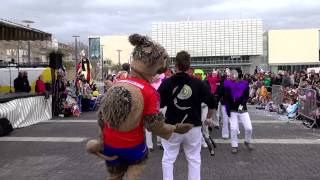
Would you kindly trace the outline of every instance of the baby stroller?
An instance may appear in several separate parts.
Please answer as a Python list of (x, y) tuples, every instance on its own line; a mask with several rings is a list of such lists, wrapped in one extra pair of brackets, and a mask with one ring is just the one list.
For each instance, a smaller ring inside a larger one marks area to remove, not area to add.
[(64, 104), (64, 115), (65, 117), (74, 116), (80, 116), (80, 110), (78, 106), (78, 104), (75, 98), (73, 96), (72, 98), (72, 93), (71, 93), (67, 91), (67, 95), (66, 100)]

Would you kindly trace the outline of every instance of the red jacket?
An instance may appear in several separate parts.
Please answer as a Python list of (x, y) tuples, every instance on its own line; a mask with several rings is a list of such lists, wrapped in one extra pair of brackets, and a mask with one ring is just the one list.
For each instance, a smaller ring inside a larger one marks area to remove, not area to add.
[(37, 80), (36, 83), (36, 87), (35, 91), (38, 93), (42, 93), (46, 91), (44, 82), (41, 80)]
[(208, 76), (207, 79), (210, 85), (211, 89), (211, 93), (214, 94), (216, 91), (217, 87), (217, 83), (219, 83), (220, 79), (218, 76), (212, 77), (214, 76)]

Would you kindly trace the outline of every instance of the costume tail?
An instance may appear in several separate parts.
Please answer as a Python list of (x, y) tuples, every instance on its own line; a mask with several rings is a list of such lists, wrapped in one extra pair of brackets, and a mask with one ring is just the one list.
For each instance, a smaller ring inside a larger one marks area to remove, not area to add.
[(92, 139), (88, 141), (86, 145), (86, 149), (88, 153), (93, 154), (102, 159), (105, 160), (111, 161), (116, 159), (119, 157), (117, 156), (107, 156), (103, 154), (100, 152), (101, 148), (100, 149), (101, 145), (99, 141), (95, 139)]

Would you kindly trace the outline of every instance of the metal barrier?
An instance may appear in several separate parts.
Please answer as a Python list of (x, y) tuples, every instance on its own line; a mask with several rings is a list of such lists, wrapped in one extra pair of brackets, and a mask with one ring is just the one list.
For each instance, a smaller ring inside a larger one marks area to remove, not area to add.
[(299, 107), (298, 111), (299, 115), (301, 115), (313, 121), (313, 124), (311, 124), (311, 127), (315, 126), (316, 124), (315, 112), (317, 108), (317, 95), (316, 91), (312, 89), (300, 88), (298, 90), (298, 99), (300, 104)]
[(282, 104), (284, 100), (283, 96), (284, 94), (283, 95), (283, 90), (281, 85), (272, 85), (272, 100), (274, 104), (278, 105)]

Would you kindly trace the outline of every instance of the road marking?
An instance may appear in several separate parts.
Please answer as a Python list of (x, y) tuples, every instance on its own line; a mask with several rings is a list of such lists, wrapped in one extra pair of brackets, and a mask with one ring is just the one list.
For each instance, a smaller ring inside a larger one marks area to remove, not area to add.
[[(320, 145), (320, 139), (253, 139), (252, 142), (254, 144), (309, 144)], [(214, 139), (215, 143), (220, 144), (230, 144), (230, 140), (218, 139)], [(243, 143), (244, 141), (244, 139), (239, 139), (239, 143)]]
[(284, 123), (293, 124), (302, 124), (302, 121), (290, 120), (291, 121), (277, 120), (252, 120), (252, 123), (257, 124), (265, 124), (263, 123), (268, 124), (286, 124)]
[(44, 121), (41, 123), (97, 123), (97, 120), (46, 120), (48, 121)]
[[(294, 121), (296, 120), (291, 121), (287, 122), (289, 121), (275, 120), (252, 120), (252, 123), (255, 124), (283, 124), (287, 123), (292, 124), (302, 124), (302, 121)], [(79, 120), (75, 119), (77, 120), (49, 120), (41, 122), (43, 123), (97, 123), (97, 120), (92, 120), (94, 119), (88, 120)]]
[(87, 140), (87, 138), (81, 137), (0, 137), (0, 142), (61, 142), (72, 143), (83, 142)]
[[(89, 138), (81, 137), (0, 137), (0, 142), (48, 142), (75, 143), (84, 142)], [(252, 143), (257, 144), (303, 144), (320, 145), (320, 139), (253, 139)], [(220, 144), (230, 144), (230, 140), (218, 139), (214, 139), (215, 143)], [(239, 139), (239, 143), (243, 143), (244, 141), (243, 139)]]

